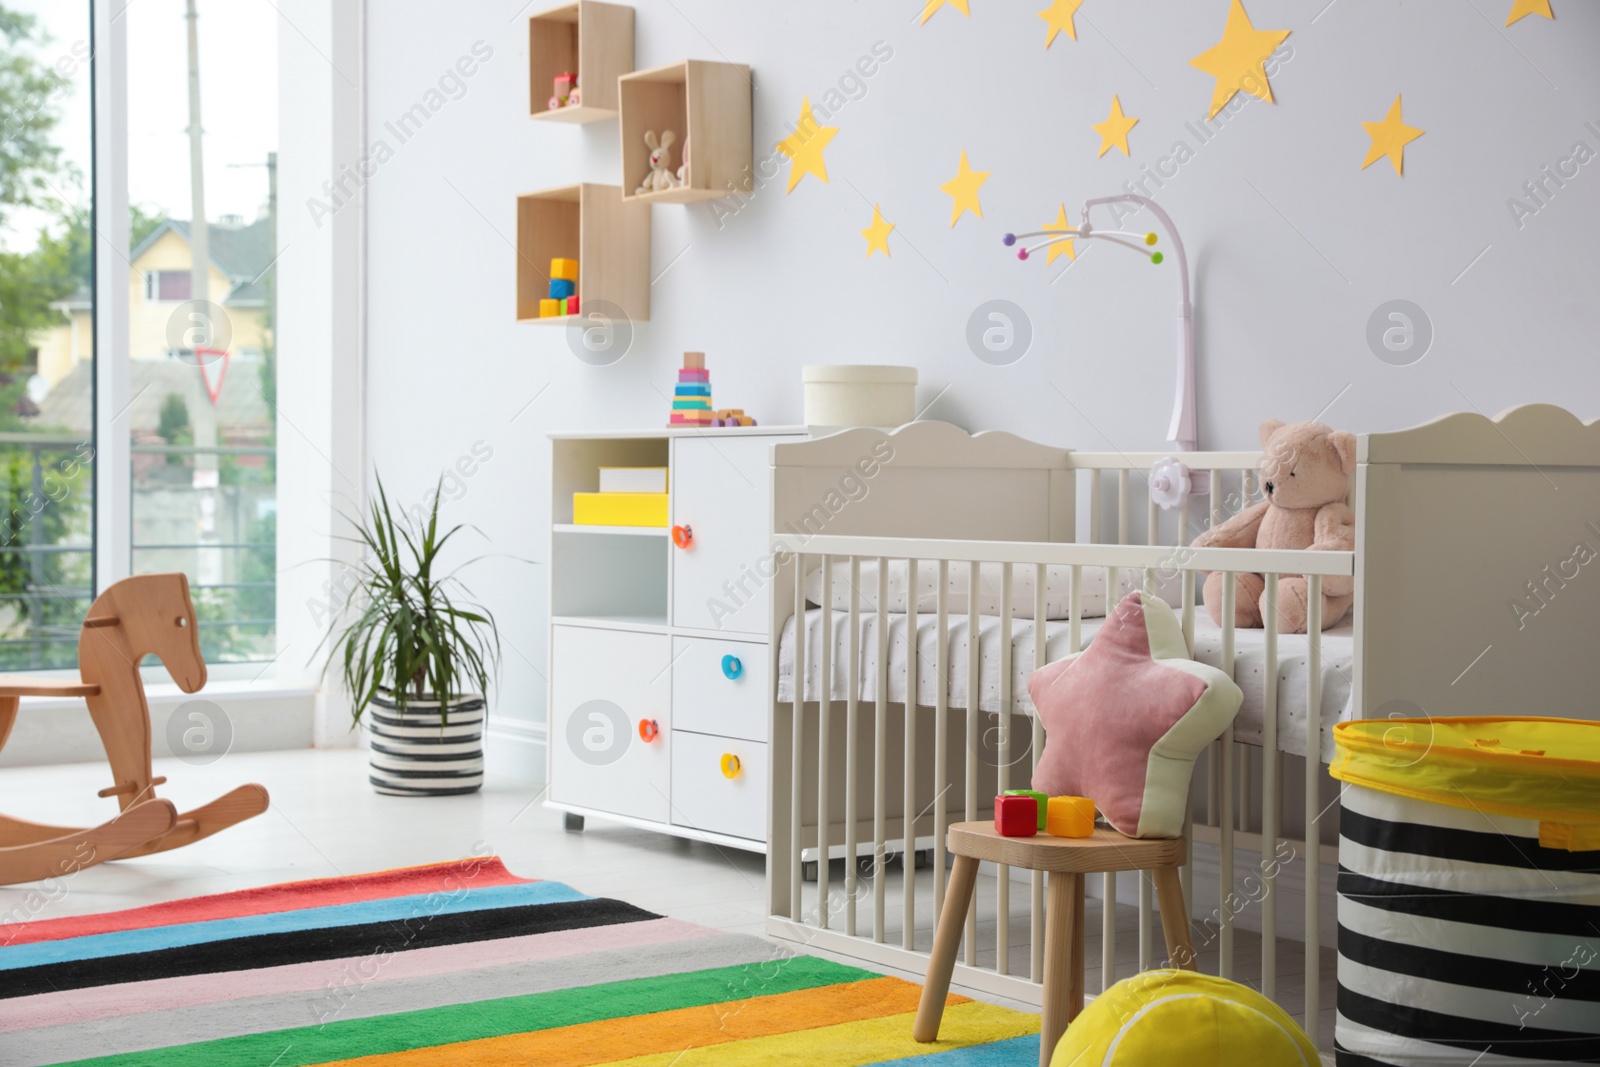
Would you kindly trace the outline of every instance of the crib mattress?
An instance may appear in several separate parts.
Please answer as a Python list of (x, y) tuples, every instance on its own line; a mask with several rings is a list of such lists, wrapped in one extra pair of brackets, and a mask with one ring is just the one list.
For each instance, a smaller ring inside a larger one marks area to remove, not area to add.
[[(1277, 706), (1279, 751), (1301, 756), (1307, 754), (1307, 707), (1308, 639), (1304, 634), (1278, 636)], [(1322, 634), (1320, 734), (1319, 753), (1324, 762), (1333, 758), (1332, 726), (1348, 716), (1354, 648), (1349, 620)], [(1246, 743), (1262, 745), (1266, 684), (1265, 631), (1237, 629), (1234, 644), (1234, 677), (1243, 692), (1243, 703), (1235, 724), (1235, 738)], [(978, 626), (979, 671), (978, 710), (1000, 712), (1000, 617), (980, 615)], [(1012, 712), (1031, 716), (1035, 711), (1025, 683), (1034, 666), (1034, 622), (1015, 618), (1012, 625)], [(918, 614), (916, 704), (933, 707), (938, 693), (936, 619), (932, 615)], [(963, 615), (948, 619), (948, 707), (967, 708), (968, 620)], [(894, 703), (907, 703), (907, 615), (889, 614), (887, 698)], [(876, 613), (859, 616), (860, 700), (874, 699), (878, 683)], [(832, 611), (834, 640), (829, 691), (833, 701), (848, 698), (849, 613)], [(805, 699), (818, 700), (824, 610), (807, 610)], [(784, 624), (778, 650), (777, 700), (787, 702), (794, 700), (794, 616)], [(1195, 617), (1194, 657), (1200, 661), (1222, 668), (1222, 633), (1200, 609)], [(1046, 660), (1052, 661), (1068, 655), (1069, 621), (1046, 622)], [(1105, 619), (1081, 619), (1082, 643), (1086, 646)]]

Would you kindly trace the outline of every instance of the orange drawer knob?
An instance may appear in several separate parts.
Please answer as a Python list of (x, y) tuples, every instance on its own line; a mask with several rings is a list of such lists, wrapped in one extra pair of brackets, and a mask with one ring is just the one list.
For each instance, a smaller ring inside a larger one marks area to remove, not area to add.
[(681, 549), (687, 549), (693, 541), (693, 534), (692, 527), (686, 523), (682, 525), (674, 525), (671, 529), (671, 539), (676, 546)]
[(638, 724), (638, 732), (640, 739), (646, 743), (653, 742), (659, 735), (659, 725), (657, 721), (652, 719), (641, 719)]
[(1072, 838), (1085, 838), (1093, 835), (1096, 812), (1094, 801), (1090, 798), (1067, 796), (1049, 797), (1046, 830), (1049, 835)]

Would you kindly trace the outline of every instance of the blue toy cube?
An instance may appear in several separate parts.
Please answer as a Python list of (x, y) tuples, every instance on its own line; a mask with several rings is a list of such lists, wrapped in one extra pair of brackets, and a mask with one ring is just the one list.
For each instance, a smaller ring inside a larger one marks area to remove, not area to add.
[(564, 301), (575, 294), (575, 282), (567, 279), (552, 278), (549, 283), (549, 297), (555, 299)]

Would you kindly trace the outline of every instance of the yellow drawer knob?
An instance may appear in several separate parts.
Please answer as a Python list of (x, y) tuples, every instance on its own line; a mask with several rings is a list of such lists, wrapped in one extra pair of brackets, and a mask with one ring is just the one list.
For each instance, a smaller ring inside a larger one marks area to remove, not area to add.
[(741, 763), (737, 755), (726, 753), (721, 756), (720, 766), (722, 775), (728, 779), (733, 779), (740, 773)]

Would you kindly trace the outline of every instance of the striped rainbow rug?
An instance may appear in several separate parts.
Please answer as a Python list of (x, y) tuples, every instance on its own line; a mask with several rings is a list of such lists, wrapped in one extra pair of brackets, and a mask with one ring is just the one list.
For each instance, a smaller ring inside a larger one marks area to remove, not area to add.
[(909, 1036), (920, 988), (912, 983), (785, 950), (768, 942), (662, 917), (617, 900), (588, 897), (561, 883), (515, 878), (494, 856), (448, 864), (273, 886), (117, 912), (0, 926), (0, 1066), (17, 1067), (66, 1063), (99, 1067), (303, 1067), (324, 1063), (392, 1067), (636, 1065), (640, 1067), (783, 1064), (819, 1067), (912, 1063), (925, 1067), (995, 1067), (1038, 1062), (1038, 1017), (951, 996), (938, 1044), (916, 1045)]

